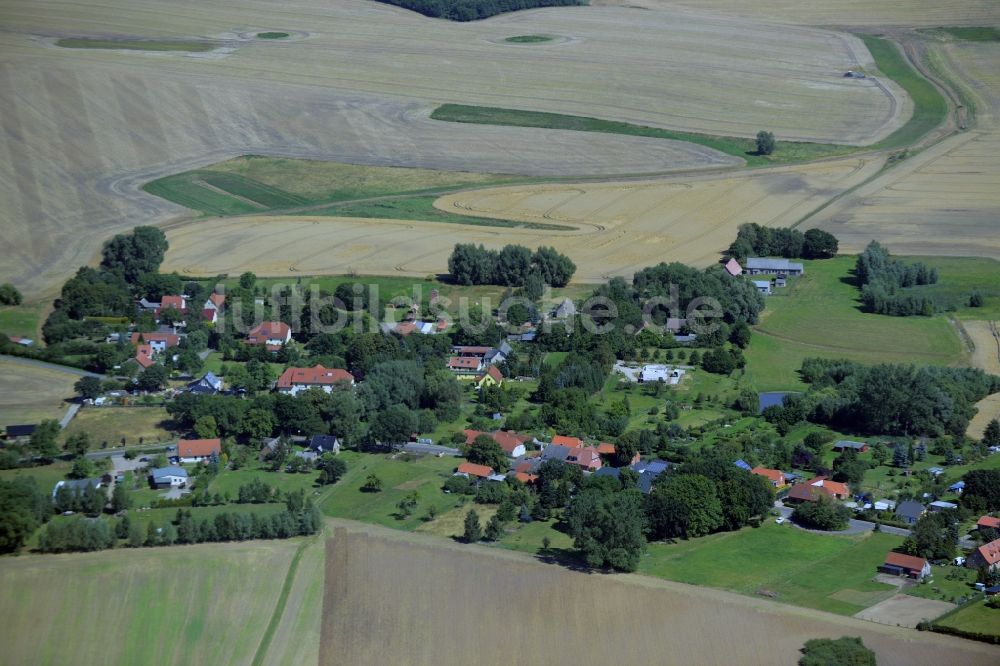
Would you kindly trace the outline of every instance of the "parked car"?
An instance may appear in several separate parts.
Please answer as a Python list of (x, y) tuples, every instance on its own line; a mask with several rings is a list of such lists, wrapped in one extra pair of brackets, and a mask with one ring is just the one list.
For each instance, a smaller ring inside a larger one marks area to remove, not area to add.
[(776, 524), (782, 524), (785, 522), (785, 518), (783, 517), (777, 517), (775, 521)]

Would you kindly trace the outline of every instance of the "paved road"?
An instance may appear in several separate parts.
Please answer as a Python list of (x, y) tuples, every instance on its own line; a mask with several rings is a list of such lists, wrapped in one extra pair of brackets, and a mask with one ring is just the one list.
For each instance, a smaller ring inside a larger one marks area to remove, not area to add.
[(85, 457), (94, 460), (101, 459), (113, 456), (123, 456), (126, 450), (140, 454), (154, 451), (161, 451), (168, 445), (164, 443), (144, 445), (139, 447), (115, 448), (90, 452), (85, 455)]
[[(832, 532), (817, 530), (807, 530), (809, 531), (822, 534), (845, 535), (859, 534), (874, 529), (875, 523), (856, 519), (851, 519), (846, 530)], [(879, 531), (900, 536), (909, 536), (910, 531), (906, 529), (891, 526), (881, 525)], [(792, 508), (776, 503), (775, 507), (784, 518), (789, 521), (793, 512)], [(795, 525), (801, 529), (808, 529), (799, 526)]]
[(411, 443), (403, 445), (402, 450), (408, 453), (421, 454), (460, 456), (459, 449), (438, 445), (434, 445)]
[(61, 420), (60, 425), (61, 428), (65, 429), (81, 408), (81, 403), (75, 402), (68, 407), (67, 412)]
[(38, 367), (63, 372), (81, 377), (86, 376), (90, 376), (105, 379), (106, 375), (99, 374), (83, 370), (78, 368), (26, 358), (6, 355), (2, 355), (2, 359), (15, 363), (25, 365)]

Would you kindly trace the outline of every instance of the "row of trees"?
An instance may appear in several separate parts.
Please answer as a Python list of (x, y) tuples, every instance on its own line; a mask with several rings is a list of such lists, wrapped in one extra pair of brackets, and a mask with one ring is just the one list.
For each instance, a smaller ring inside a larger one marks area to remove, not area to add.
[(754, 223), (746, 223), (739, 226), (736, 240), (730, 246), (726, 254), (742, 262), (749, 256), (779, 256), (789, 258), (821, 259), (832, 258), (837, 254), (839, 243), (834, 235), (819, 229), (809, 229), (804, 233), (792, 228), (779, 228), (767, 227)]
[(903, 292), (905, 288), (923, 285), (935, 284), (938, 280), (937, 270), (920, 262), (906, 263), (891, 257), (889, 251), (873, 240), (857, 258), (855, 271), (864, 306), (870, 312), (899, 316), (924, 315), (932, 315), (936, 309), (933, 299), (926, 295)]
[(483, 19), (502, 13), (540, 7), (584, 5), (588, 0), (378, 0), (378, 1), (411, 10), (433, 18), (441, 18), (457, 21), (471, 21)]
[(564, 287), (569, 282), (577, 267), (569, 258), (550, 247), (539, 247), (533, 254), (529, 248), (518, 245), (508, 244), (499, 251), (486, 249), (483, 245), (465, 244), (456, 244), (448, 262), (449, 272), (455, 282), (465, 285), (494, 284), (525, 288), (533, 298), (539, 297), (543, 286)]

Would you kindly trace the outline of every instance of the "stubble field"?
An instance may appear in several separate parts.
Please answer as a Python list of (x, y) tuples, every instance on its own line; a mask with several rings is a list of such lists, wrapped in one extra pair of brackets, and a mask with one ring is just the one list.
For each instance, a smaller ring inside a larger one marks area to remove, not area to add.
[(932, 55), (975, 106), (975, 130), (956, 135), (908, 159), (903, 163), (833, 204), (808, 222), (832, 232), (841, 240), (841, 252), (858, 252), (874, 237), (900, 254), (998, 257), (1000, 251), (1000, 129), (1000, 43), (951, 41), (930, 44)]
[(334, 274), (352, 271), (375, 274), (397, 273), (418, 276), (441, 272), (455, 242), (470, 242), (498, 248), (512, 241), (531, 246), (551, 245), (568, 254), (578, 266), (576, 281), (596, 282), (613, 275), (629, 275), (637, 269), (664, 261), (676, 261), (703, 266), (715, 262), (735, 236), (738, 225), (750, 221), (770, 226), (790, 225), (824, 202), (830, 193), (853, 186), (878, 171), (882, 160), (849, 158), (812, 165), (761, 170), (734, 176), (691, 177), (656, 180), (501, 187), (468, 191), (442, 197), (434, 205), (441, 210), (476, 217), (509, 219), (522, 222), (566, 225), (567, 230), (505, 229), (439, 223), (304, 216), (288, 217), (254, 216), (183, 225), (167, 230), (171, 246), (164, 267), (198, 276), (252, 270), (260, 275)]
[(66, 412), (68, 405), (65, 401), (75, 395), (73, 385), (80, 378), (76, 375), (49, 368), (33, 366), (6, 358), (0, 358), (0, 425), (35, 423), (44, 419), (61, 419)]
[[(686, 130), (749, 136), (766, 126), (782, 137), (865, 144), (889, 133), (908, 116), (908, 99), (890, 84), (842, 79), (844, 70), (868, 66), (871, 57), (856, 38), (823, 30), (755, 23), (685, 10), (652, 12), (621, 8), (554, 9), (508, 15), (469, 25), (435, 21), (374, 2), (302, 0), (280, 6), (239, 2), (174, 3), (168, 8), (153, 0), (60, 3), (1, 0), (5, 30), (0, 36), (0, 197), (5, 203), (0, 220), (8, 250), (0, 260), (0, 280), (12, 280), (31, 297), (47, 293), (79, 265), (90, 261), (107, 235), (138, 223), (161, 223), (185, 210), (140, 192), (142, 182), (249, 152), (360, 163), (548, 176), (619, 175), (732, 165), (732, 159), (705, 148), (661, 140), (510, 127), (459, 126), (429, 120), (429, 111), (442, 102), (494, 105), (586, 115)], [(224, 47), (204, 54), (56, 48), (57, 38), (79, 36), (104, 38), (213, 39)], [(550, 44), (518, 45), (503, 40), (531, 29), (564, 37)], [(260, 41), (252, 36), (261, 29), (286, 29), (294, 39)]]
[[(971, 360), (972, 365), (992, 374), (1000, 375), (1000, 322), (992, 321), (964, 321), (962, 325), (975, 347)], [(967, 429), (967, 435), (977, 439), (981, 438), (988, 423), (993, 419), (1000, 419), (1000, 393), (988, 396), (975, 405), (979, 411), (971, 421)]]
[(451, 543), (440, 539), (341, 522), (327, 545), (327, 570), (320, 664), (369, 663), (450, 664), (505, 664), (516, 663), (593, 664), (627, 663), (663, 663), (666, 654), (671, 663), (720, 663), (760, 664), (795, 663), (800, 646), (810, 637), (858, 635), (875, 651), (882, 666), (952, 663), (993, 664), (1000, 653), (996, 647), (867, 623), (807, 609), (795, 609), (772, 602), (638, 576), (609, 576), (576, 572), (517, 553)]

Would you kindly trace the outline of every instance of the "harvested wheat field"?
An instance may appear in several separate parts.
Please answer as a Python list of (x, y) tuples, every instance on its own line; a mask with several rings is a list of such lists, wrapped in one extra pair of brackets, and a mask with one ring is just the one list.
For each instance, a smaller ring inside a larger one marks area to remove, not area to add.
[(993, 0), (858, 0), (757, 0), (750, 2), (743, 0), (591, 0), (593, 5), (628, 6), (653, 9), (669, 9), (680, 5), (714, 11), (728, 15), (785, 22), (795, 24), (857, 27), (882, 26), (912, 26), (919, 27), (980, 25), (1000, 22), (1000, 5)]
[(631, 275), (635, 270), (667, 260), (705, 266), (716, 261), (735, 236), (738, 225), (748, 221), (773, 226), (791, 225), (836, 193), (861, 182), (880, 169), (881, 160), (850, 158), (793, 168), (785, 167), (732, 175), (621, 182), (500, 187), (468, 191), (442, 197), (434, 205), (440, 209), (472, 216), (567, 225), (567, 231), (495, 228), (454, 224), (327, 217), (290, 217), (254, 216), (194, 222), (167, 229), (170, 246), (164, 268), (194, 275), (210, 275), (251, 270), (260, 275), (337, 274), (354, 271), (364, 274), (399, 273), (416, 276), (446, 272), (447, 258), (456, 242), (470, 242), (498, 248), (513, 241), (531, 246), (551, 245), (568, 254), (578, 266), (576, 281), (600, 281), (612, 275)]
[(1000, 657), (1000, 647), (880, 625), (724, 592), (637, 576), (580, 573), (518, 553), (492, 548), (462, 545), (434, 538), (335, 520), (336, 530), (327, 544), (327, 568), (320, 664), (398, 663), (440, 665), (535, 663), (540, 664), (682, 663), (699, 664), (794, 664), (806, 639), (817, 637), (861, 636), (883, 666), (995, 664)]
[[(1000, 322), (986, 321), (964, 321), (962, 325), (975, 347), (971, 360), (972, 365), (992, 374), (1000, 375)], [(979, 411), (971, 421), (967, 429), (967, 436), (977, 439), (981, 438), (986, 427), (991, 419), (1000, 419), (1000, 392), (987, 397), (975, 405)]]
[(1000, 43), (976, 42), (951, 42), (933, 45), (933, 54), (974, 100), (976, 129), (950, 138), (914, 156), (837, 202), (808, 222), (831, 232), (840, 239), (841, 252), (858, 252), (875, 237), (898, 254), (1000, 257), (1000, 140)]
[(11, 424), (34, 423), (44, 419), (61, 419), (66, 412), (68, 405), (67, 400), (75, 396), (73, 385), (79, 379), (79, 375), (21, 362), (14, 359), (0, 358), (0, 426)]
[[(506, 15), (469, 25), (433, 20), (383, 4), (356, 0), (297, 0), (280, 4), (222, 0), (164, 5), (154, 0), (68, 1), (0, 0), (5, 29), (0, 35), (0, 221), (7, 250), (0, 259), (0, 281), (12, 280), (31, 298), (51, 291), (80, 264), (91, 261), (105, 238), (136, 223), (161, 223), (187, 211), (141, 192), (140, 186), (151, 179), (244, 154), (304, 157), (354, 163), (545, 176), (617, 176), (735, 165), (739, 161), (707, 148), (663, 140), (524, 128), (463, 125), (429, 120), (429, 112), (443, 101), (588, 115), (678, 129), (750, 136), (767, 126), (780, 137), (864, 144), (885, 136), (910, 116), (910, 99), (889, 81), (843, 79), (844, 70), (871, 66), (871, 56), (857, 38), (840, 33), (727, 18), (683, 9), (657, 13), (602, 7), (557, 8)], [(203, 40), (219, 47), (206, 52), (112, 50), (57, 47), (58, 38), (85, 37)], [(527, 31), (551, 33), (560, 38), (543, 45), (509, 44), (504, 39)], [(255, 40), (257, 30), (288, 31), (289, 40)]]

